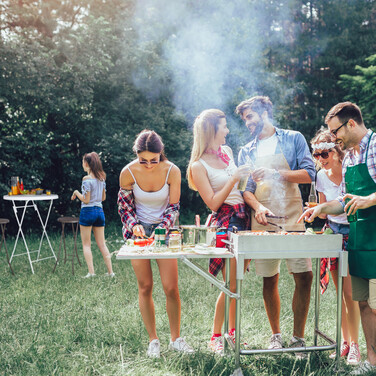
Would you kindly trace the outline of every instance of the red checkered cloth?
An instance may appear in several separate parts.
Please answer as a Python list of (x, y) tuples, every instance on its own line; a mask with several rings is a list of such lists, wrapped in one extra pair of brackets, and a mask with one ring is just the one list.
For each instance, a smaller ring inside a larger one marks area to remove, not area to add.
[[(250, 224), (250, 215), (249, 211), (244, 203), (233, 205), (226, 204), (222, 204), (217, 212), (213, 212), (213, 216), (211, 226), (214, 226), (218, 228), (224, 228), (228, 229), (231, 217), (235, 215), (245, 221), (245, 228), (249, 228)], [(220, 258), (213, 258), (209, 260), (209, 271), (212, 275), (216, 276), (223, 267), (224, 265), (224, 259)]]
[[(124, 239), (128, 239), (134, 237), (132, 229), (135, 225), (139, 223), (137, 217), (134, 199), (133, 190), (127, 190), (120, 188), (117, 201), (118, 205), (118, 212), (121, 218), (123, 226), (122, 230)], [(171, 204), (167, 206), (162, 215), (161, 223), (156, 228), (165, 228), (168, 232), (168, 229), (172, 226), (179, 211), (180, 207), (180, 202), (175, 204)]]
[[(338, 258), (321, 258), (320, 263), (320, 282), (321, 294), (324, 294), (328, 286), (329, 282), (329, 271), (337, 270), (338, 268)], [(345, 252), (345, 246), (347, 243), (348, 239), (348, 235), (343, 235), (342, 248)]]

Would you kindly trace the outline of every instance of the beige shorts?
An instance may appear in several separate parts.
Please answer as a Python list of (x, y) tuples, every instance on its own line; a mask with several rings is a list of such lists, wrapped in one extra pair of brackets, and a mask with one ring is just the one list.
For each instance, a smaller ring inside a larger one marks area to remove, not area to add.
[[(271, 277), (279, 273), (280, 273), (280, 269), (281, 259), (255, 259), (256, 274), (259, 276), (266, 277)], [(292, 259), (286, 259), (287, 268), (290, 274), (295, 273), (300, 273), (312, 271), (312, 264), (310, 258), (294, 258)]]
[(368, 279), (352, 276), (351, 275), (352, 291), (352, 299), (355, 301), (367, 301), (371, 309), (376, 309), (376, 279)]

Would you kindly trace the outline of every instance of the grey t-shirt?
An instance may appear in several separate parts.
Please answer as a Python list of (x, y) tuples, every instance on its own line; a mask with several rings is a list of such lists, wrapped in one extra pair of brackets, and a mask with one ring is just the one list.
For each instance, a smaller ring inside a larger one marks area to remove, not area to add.
[(89, 178), (82, 181), (82, 186), (81, 188), (82, 194), (85, 198), (87, 192), (90, 192), (90, 200), (88, 204), (83, 203), (82, 201), (81, 206), (82, 207), (91, 207), (95, 206), (102, 207), (102, 201), (103, 189), (106, 190), (106, 185), (105, 181), (101, 181), (97, 179), (93, 178)]

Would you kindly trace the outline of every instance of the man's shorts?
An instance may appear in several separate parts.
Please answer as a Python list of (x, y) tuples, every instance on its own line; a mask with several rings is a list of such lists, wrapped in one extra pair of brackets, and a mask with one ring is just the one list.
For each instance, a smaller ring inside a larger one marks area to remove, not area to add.
[(105, 218), (104, 213), (102, 208), (97, 206), (92, 206), (94, 207), (82, 207), (80, 212), (79, 223), (80, 225), (85, 226), (104, 227), (105, 225)]
[[(255, 261), (256, 271), (256, 275), (264, 277), (271, 277), (279, 273), (280, 273), (280, 269), (281, 259), (256, 259)], [(295, 273), (300, 273), (312, 271), (312, 264), (310, 258), (295, 258), (293, 259), (286, 259), (287, 268), (290, 274)]]
[(371, 309), (376, 309), (376, 279), (368, 279), (352, 276), (351, 275), (352, 291), (352, 299), (355, 301), (367, 301)]

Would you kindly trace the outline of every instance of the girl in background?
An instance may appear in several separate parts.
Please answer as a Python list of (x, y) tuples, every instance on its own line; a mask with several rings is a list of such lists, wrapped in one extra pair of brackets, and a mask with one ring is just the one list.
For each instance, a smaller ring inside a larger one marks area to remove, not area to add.
[[(166, 228), (166, 234), (173, 224), (179, 211), (181, 177), (180, 168), (168, 161), (164, 153), (164, 147), (161, 137), (154, 131), (144, 130), (136, 138), (133, 149), (136, 154), (137, 158), (124, 167), (120, 175), (120, 188), (118, 196), (118, 210), (123, 226), (123, 233), (124, 239), (139, 237), (153, 237), (155, 228)], [(178, 286), (178, 267), (176, 259), (157, 259), (157, 263), (166, 299), (166, 308), (169, 320), (171, 336), (169, 348), (176, 351), (193, 354), (193, 350), (180, 335), (181, 304)], [(153, 277), (150, 260), (144, 259), (131, 261), (138, 282), (139, 300), (139, 305), (144, 324), (149, 336), (149, 346), (147, 352), (148, 357), (160, 357), (160, 342), (157, 335), (156, 328), (154, 303), (152, 295), (153, 287)]]
[[(234, 162), (231, 149), (224, 145), (229, 131), (224, 113), (217, 109), (210, 109), (202, 112), (195, 120), (193, 129), (194, 137), (192, 152), (187, 172), (188, 182), (191, 189), (198, 191), (205, 204), (214, 212), (212, 225), (218, 227), (224, 227), (231, 231), (234, 225), (240, 230), (248, 229), (249, 223), (242, 195), (237, 188), (237, 184), (241, 178), (249, 176), (249, 167), (243, 166), (237, 168)], [(223, 338), (221, 333), (224, 320), (224, 295), (222, 291), (217, 300), (214, 317), (213, 332), (209, 345), (209, 349), (216, 353), (223, 353)], [(222, 259), (210, 259), (209, 272), (216, 276), (221, 269), (224, 278), (226, 270)], [(235, 300), (231, 298), (229, 321), (229, 334), (233, 341), (235, 337)], [(230, 260), (230, 291), (236, 291), (236, 266), (235, 259)], [(246, 260), (244, 268), (248, 265), (249, 260)]]
[[(317, 133), (315, 137), (311, 140), (311, 144), (316, 164), (320, 169), (317, 174), (317, 190), (319, 193), (319, 203), (333, 200), (340, 195), (340, 184), (342, 180), (342, 162), (344, 153), (339, 146), (332, 142), (330, 132), (322, 127)], [(351, 279), (349, 273), (343, 280), (342, 317), (342, 334), (343, 342), (341, 346), (341, 357), (347, 357), (347, 364), (356, 365), (360, 362), (361, 357), (358, 344), (360, 316), (358, 303), (352, 300)], [(327, 224), (334, 233), (338, 233), (343, 235), (343, 248), (345, 251), (349, 232), (349, 226), (346, 213), (338, 215), (321, 215), (320, 218), (327, 218)], [(329, 277), (326, 272), (327, 268), (330, 270), (336, 289), (338, 288), (338, 258), (321, 259), (321, 278), (322, 294), (325, 290), (329, 281)], [(330, 357), (335, 358), (336, 353), (332, 353)]]
[(77, 198), (81, 201), (81, 208), (79, 221), (80, 227), (80, 231), (83, 248), (84, 257), (88, 267), (88, 273), (84, 278), (94, 277), (95, 274), (91, 249), (91, 231), (93, 230), (95, 239), (104, 259), (107, 269), (106, 275), (111, 277), (115, 276), (112, 269), (112, 265), (109, 251), (106, 245), (104, 232), (105, 222), (105, 218), (103, 210), (102, 203), (106, 198), (105, 182), (106, 176), (99, 157), (97, 153), (94, 152), (83, 155), (82, 166), (87, 175), (82, 180), (81, 194), (78, 190), (74, 191), (71, 197), (71, 201)]

